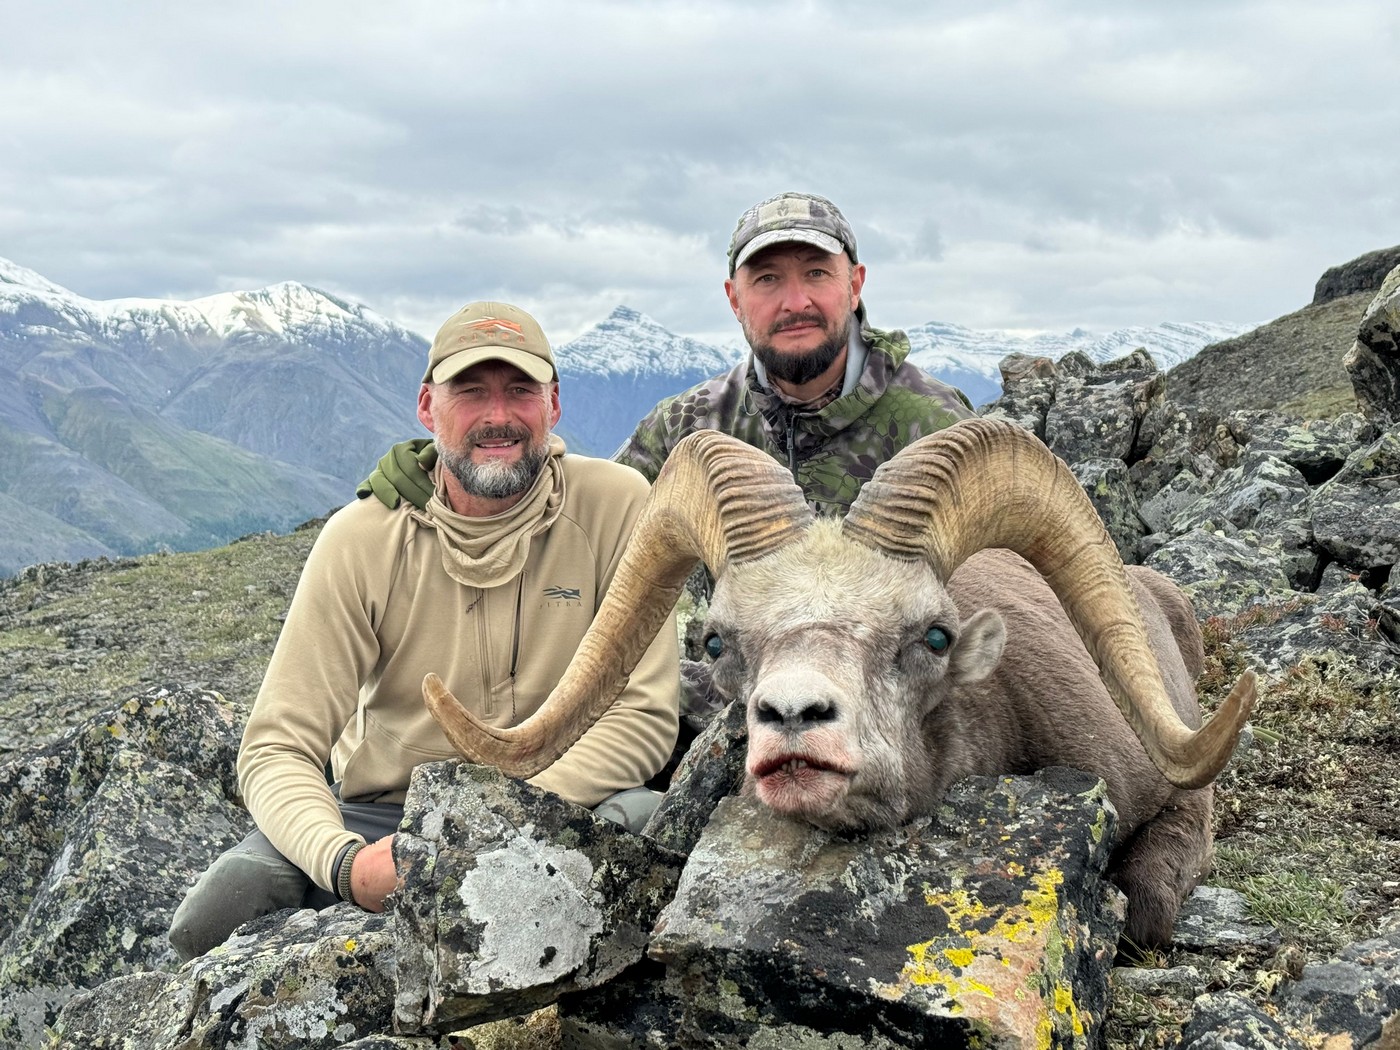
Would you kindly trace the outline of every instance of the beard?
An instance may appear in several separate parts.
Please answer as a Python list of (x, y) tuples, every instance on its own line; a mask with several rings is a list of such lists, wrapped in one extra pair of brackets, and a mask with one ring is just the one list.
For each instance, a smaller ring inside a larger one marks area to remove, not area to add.
[[(826, 339), (813, 349), (797, 352), (784, 352), (777, 350), (771, 342), (757, 336), (744, 324), (744, 332), (751, 349), (770, 377), (796, 385), (800, 385), (818, 377), (830, 367), (847, 347), (850, 329), (849, 315), (837, 330), (829, 330)], [(812, 322), (824, 324), (824, 318), (817, 314), (803, 314), (787, 318), (769, 329), (768, 339), (788, 325), (801, 322)]]
[[(443, 465), (459, 482), (468, 494), (481, 498), (499, 500), (521, 493), (533, 484), (550, 456), (547, 441), (531, 442), (528, 431), (512, 427), (485, 427), (467, 434), (459, 448), (438, 447), (439, 458)], [(473, 444), (494, 440), (519, 440), (522, 445), (522, 456), (515, 463), (493, 462), (479, 464), (472, 462), (468, 450)]]

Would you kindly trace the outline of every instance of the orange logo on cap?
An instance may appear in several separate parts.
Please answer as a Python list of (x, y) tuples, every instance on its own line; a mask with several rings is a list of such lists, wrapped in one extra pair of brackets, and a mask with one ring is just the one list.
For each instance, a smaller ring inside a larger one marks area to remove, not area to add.
[(478, 331), (485, 332), (496, 330), (512, 333), (518, 336), (523, 336), (523, 330), (519, 324), (498, 318), (484, 318), (467, 323), (466, 327)]

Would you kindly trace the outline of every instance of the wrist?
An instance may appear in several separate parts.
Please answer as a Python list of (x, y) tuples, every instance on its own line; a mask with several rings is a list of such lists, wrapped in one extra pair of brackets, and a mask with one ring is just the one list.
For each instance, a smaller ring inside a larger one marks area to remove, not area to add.
[(365, 842), (352, 842), (343, 850), (335, 868), (335, 891), (338, 898), (343, 901), (355, 903), (351, 880), (351, 874), (355, 857), (364, 846)]

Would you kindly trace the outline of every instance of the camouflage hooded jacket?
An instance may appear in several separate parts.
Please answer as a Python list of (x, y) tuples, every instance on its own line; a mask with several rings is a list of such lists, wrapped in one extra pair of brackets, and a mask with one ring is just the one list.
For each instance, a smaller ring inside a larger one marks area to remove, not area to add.
[(634, 467), (653, 482), (670, 452), (681, 439), (696, 430), (713, 429), (728, 433), (766, 452), (789, 467), (816, 513), (842, 516), (877, 466), (912, 441), (975, 415), (965, 395), (907, 362), (910, 346), (903, 332), (863, 328), (861, 335), (870, 352), (856, 388), (818, 410), (805, 412), (759, 386), (750, 356), (731, 370), (660, 402), (641, 422), (612, 459)]

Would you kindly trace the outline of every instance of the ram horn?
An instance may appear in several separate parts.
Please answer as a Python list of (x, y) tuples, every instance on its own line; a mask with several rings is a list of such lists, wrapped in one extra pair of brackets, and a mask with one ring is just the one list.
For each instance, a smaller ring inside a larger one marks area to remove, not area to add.
[(943, 582), (970, 556), (983, 548), (1005, 547), (1022, 556), (1045, 577), (1099, 668), (1106, 687), (1157, 768), (1175, 785), (1189, 789), (1209, 783), (1228, 762), (1257, 695), (1254, 674), (1247, 671), (1215, 714), (1198, 730), (1186, 725), (1171, 704), (1120, 557), (1091, 503), (1069, 469), (1037, 438), (1017, 426), (992, 420), (967, 420), (911, 444), (879, 467), (853, 504), (842, 526), (846, 536), (895, 558), (926, 559)]
[(563, 677), (542, 706), (518, 726), (505, 728), (489, 726), (464, 709), (436, 674), (427, 674), (422, 685), (425, 703), (455, 749), (468, 761), (496, 766), (508, 775), (525, 778), (544, 770), (573, 745), (611, 705), (674, 606), (690, 572), (702, 560), (718, 576), (731, 563), (759, 558), (802, 535), (813, 516), (788, 472), (765, 453), (717, 431), (700, 431), (686, 437), (672, 450), (647, 499), (607, 593)]

